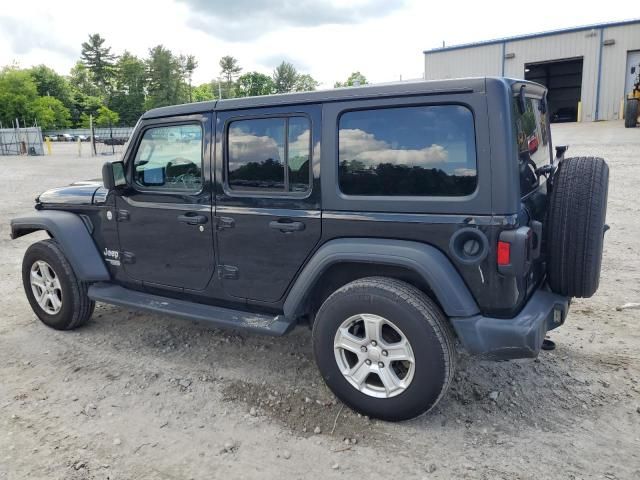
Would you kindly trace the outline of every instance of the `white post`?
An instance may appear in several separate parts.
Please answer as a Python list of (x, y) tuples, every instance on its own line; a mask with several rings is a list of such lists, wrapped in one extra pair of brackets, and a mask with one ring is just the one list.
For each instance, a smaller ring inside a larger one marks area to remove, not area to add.
[(90, 150), (92, 158), (95, 154), (94, 149), (94, 139), (93, 122), (93, 118), (91, 113), (89, 118), (90, 130)]

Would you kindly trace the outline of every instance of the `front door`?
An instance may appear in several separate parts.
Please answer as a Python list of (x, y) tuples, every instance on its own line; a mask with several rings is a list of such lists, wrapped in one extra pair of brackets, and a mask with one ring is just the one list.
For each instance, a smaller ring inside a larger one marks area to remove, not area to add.
[(128, 186), (116, 198), (118, 230), (122, 268), (131, 281), (158, 288), (201, 290), (207, 286), (214, 270), (212, 207), (211, 198), (210, 153), (212, 115), (208, 113), (146, 121), (141, 125), (129, 151), (125, 166)]
[(321, 231), (319, 172), (320, 108), (314, 105), (286, 108), (270, 108), (228, 112), (217, 112), (216, 135), (216, 213), (219, 272), (226, 293), (232, 296), (262, 302), (275, 302), (282, 298), (292, 280), (320, 239)]

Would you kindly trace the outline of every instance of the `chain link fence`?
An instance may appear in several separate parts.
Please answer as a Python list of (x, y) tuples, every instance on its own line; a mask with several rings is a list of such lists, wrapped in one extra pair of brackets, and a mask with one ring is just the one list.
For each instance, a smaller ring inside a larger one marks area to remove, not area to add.
[[(112, 156), (121, 155), (124, 151), (127, 143), (135, 127), (94, 127), (92, 128), (62, 129), (58, 130), (49, 130), (45, 132), (45, 139), (53, 145), (68, 142), (81, 142), (82, 144), (78, 151), (90, 152), (93, 156)], [(85, 149), (84, 144), (89, 148)], [(53, 150), (59, 150), (57, 147)]]
[(43, 136), (40, 127), (32, 127), (22, 128), (19, 127), (15, 128), (0, 128), (0, 155), (4, 156), (13, 155), (44, 155), (43, 140)]
[(123, 153), (129, 140), (133, 131), (134, 127), (108, 127), (102, 128), (94, 127), (92, 137), (92, 146), (95, 155), (118, 155)]

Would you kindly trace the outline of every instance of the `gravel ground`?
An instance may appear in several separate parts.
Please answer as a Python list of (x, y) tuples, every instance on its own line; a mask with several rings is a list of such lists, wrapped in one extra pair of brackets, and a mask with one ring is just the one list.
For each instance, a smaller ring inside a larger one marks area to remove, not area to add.
[(570, 143), (569, 154), (605, 156), (611, 168), (608, 223), (601, 288), (594, 298), (574, 302), (567, 324), (552, 335), (559, 348), (534, 360), (493, 363), (462, 356), (451, 391), (431, 414), (395, 425), (361, 417), (339, 403), (323, 384), (312, 360), (309, 330), (301, 327), (285, 338), (270, 338), (209, 329), (181, 320), (98, 304), (92, 322), (77, 331), (61, 333), (42, 326), (29, 308), (20, 282), (20, 264), (25, 247), (44, 235), (38, 234), (10, 242), (7, 223), (14, 214), (31, 211), (34, 195), (48, 188), (98, 176), (103, 158), (78, 158), (64, 145), (54, 145), (54, 156), (41, 158), (0, 157), (4, 179), (0, 201), (0, 479), (94, 479), (343, 478), (355, 475), (380, 478), (549, 479), (640, 479), (640, 310), (615, 308), (629, 302), (640, 302), (640, 210), (638, 196), (640, 130), (624, 129), (621, 122), (554, 125), (555, 144)]

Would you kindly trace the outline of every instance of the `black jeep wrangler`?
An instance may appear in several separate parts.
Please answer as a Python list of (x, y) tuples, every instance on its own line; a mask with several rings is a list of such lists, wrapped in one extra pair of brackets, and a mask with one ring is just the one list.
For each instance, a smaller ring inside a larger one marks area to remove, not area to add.
[(599, 284), (608, 183), (608, 166), (599, 158), (564, 158), (565, 146), (552, 151), (545, 88), (537, 84), (500, 78), (478, 78), (389, 85), (216, 101), (160, 108), (142, 115), (121, 161), (104, 164), (101, 182), (83, 182), (45, 192), (36, 199), (36, 212), (11, 220), (12, 238), (45, 229), (52, 238), (29, 246), (23, 261), (23, 284), (32, 309), (45, 324), (56, 329), (73, 329), (90, 319), (96, 301), (176, 315), (214, 325), (280, 336), (302, 321), (311, 324), (314, 355), (324, 380), (340, 399), (358, 411), (387, 420), (408, 419), (429, 410), (443, 397), (454, 374), (457, 343), (470, 353), (496, 359), (536, 357), (547, 331), (565, 323), (571, 297), (591, 297)]

